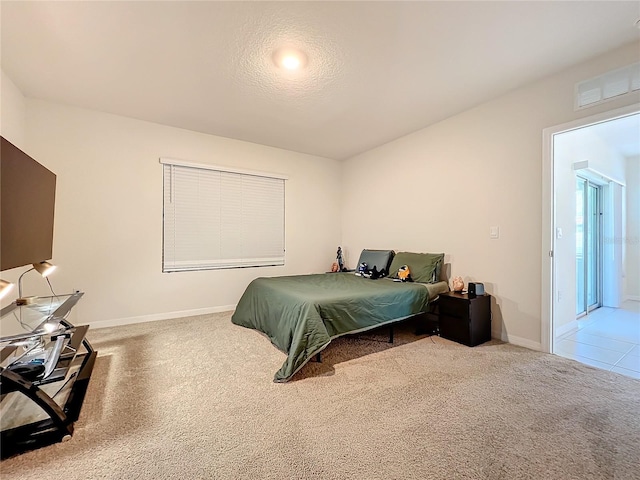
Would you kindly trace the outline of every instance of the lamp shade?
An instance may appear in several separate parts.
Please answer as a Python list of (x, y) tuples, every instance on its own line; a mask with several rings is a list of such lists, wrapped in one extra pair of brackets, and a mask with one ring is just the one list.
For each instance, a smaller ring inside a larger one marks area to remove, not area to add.
[(56, 268), (56, 266), (48, 262), (44, 261), (42, 262), (33, 264), (33, 268), (37, 271), (44, 277), (46, 277), (53, 272)]
[(13, 288), (14, 284), (4, 280), (0, 279), (0, 299), (7, 295), (11, 290)]

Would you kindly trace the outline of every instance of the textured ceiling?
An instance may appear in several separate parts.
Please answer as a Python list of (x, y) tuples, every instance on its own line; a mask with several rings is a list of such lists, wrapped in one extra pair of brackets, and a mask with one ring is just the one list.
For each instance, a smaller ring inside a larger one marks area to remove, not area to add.
[[(640, 32), (633, 24), (640, 15), (640, 2), (541, 2), (87, 2), (13, 2), (1, 1), (2, 68), (25, 95), (188, 129), (338, 159), (349, 157), (419, 129), (537, 79), (640, 38)], [(273, 66), (273, 50), (290, 45), (301, 49), (308, 55), (308, 67), (297, 73), (286, 73)]]

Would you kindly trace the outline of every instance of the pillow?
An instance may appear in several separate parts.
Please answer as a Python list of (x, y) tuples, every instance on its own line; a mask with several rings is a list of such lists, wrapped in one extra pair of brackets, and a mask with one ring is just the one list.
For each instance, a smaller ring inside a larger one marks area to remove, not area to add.
[(439, 281), (440, 272), (444, 258), (444, 253), (440, 254), (424, 253), (398, 252), (394, 257), (389, 270), (389, 276), (392, 278), (398, 278), (398, 269), (403, 265), (408, 265), (411, 272), (411, 277), (415, 282), (424, 283), (435, 283)]
[(361, 254), (357, 264), (358, 266), (362, 263), (366, 263), (370, 271), (375, 266), (378, 272), (379, 271), (385, 270), (385, 274), (388, 275), (390, 265), (395, 254), (394, 250), (374, 250), (364, 249)]

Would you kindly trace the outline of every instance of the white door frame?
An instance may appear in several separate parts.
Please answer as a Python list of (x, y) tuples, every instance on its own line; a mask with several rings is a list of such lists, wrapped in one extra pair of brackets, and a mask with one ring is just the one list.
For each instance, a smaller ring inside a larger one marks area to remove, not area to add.
[(555, 289), (555, 263), (552, 255), (555, 250), (555, 227), (556, 223), (555, 210), (554, 165), (553, 138), (555, 135), (587, 126), (623, 117), (640, 112), (640, 104), (635, 104), (595, 115), (559, 125), (549, 127), (543, 130), (542, 190), (542, 253), (541, 318), (541, 344), (543, 352), (553, 353), (553, 301)]

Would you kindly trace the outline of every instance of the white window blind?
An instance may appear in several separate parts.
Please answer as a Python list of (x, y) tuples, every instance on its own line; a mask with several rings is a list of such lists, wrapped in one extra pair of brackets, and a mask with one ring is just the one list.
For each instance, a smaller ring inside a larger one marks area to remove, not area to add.
[(160, 160), (163, 164), (164, 190), (163, 239), (163, 272), (227, 268), (284, 265), (284, 212), (285, 179), (247, 173), (169, 163), (165, 160)]
[(636, 63), (623, 68), (611, 71), (597, 77), (587, 80), (581, 82), (576, 85), (576, 108), (582, 108), (595, 105), (612, 98), (632, 92), (640, 89), (640, 63)]

